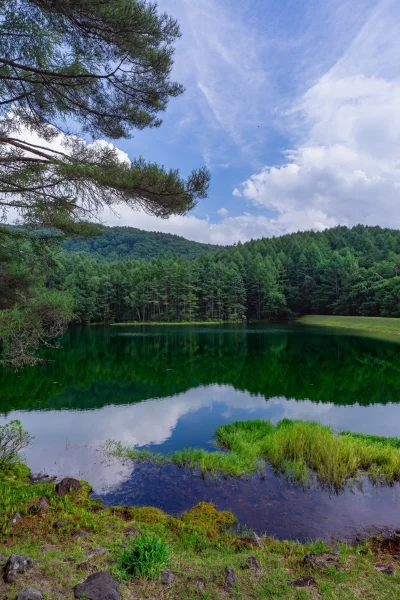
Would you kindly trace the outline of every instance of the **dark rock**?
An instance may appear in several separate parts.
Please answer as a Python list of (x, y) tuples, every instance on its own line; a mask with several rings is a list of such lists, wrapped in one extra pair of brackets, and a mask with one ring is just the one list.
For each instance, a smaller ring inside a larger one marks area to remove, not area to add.
[(129, 538), (139, 537), (141, 535), (139, 530), (135, 527), (131, 526), (128, 526), (124, 531), (125, 536)]
[(161, 575), (161, 581), (164, 585), (168, 585), (172, 584), (175, 578), (175, 575), (169, 569), (165, 569)]
[(77, 479), (66, 477), (60, 482), (55, 486), (56, 493), (59, 498), (64, 496), (68, 494), (73, 491), (83, 488), (81, 484)]
[(288, 583), (289, 585), (297, 587), (312, 587), (317, 585), (317, 583), (313, 576), (303, 576), (293, 581)]
[(246, 560), (248, 567), (253, 570), (256, 574), (260, 574), (261, 573), (261, 569), (260, 564), (258, 560), (255, 556), (248, 556)]
[(249, 537), (249, 539), (259, 546), (260, 548), (264, 548), (264, 543), (260, 537), (254, 532), (252, 532)]
[(95, 573), (91, 575), (82, 583), (75, 586), (74, 591), (74, 597), (79, 599), (84, 598), (88, 600), (122, 600), (118, 591), (119, 583), (112, 577), (108, 571), (100, 571), (102, 572)]
[(375, 567), (376, 570), (381, 573), (386, 575), (393, 576), (394, 576), (396, 572), (394, 568), (390, 566), (381, 564), (376, 564)]
[(19, 521), (20, 521), (22, 517), (21, 516), (19, 513), (15, 513), (15, 514), (10, 520), (10, 525), (14, 525)]
[(3, 578), (5, 583), (11, 583), (15, 580), (17, 575), (31, 569), (34, 565), (33, 561), (29, 558), (24, 556), (15, 555), (11, 555), (8, 559), (6, 564), (3, 570)]
[(54, 524), (54, 528), (58, 529), (62, 529), (63, 528), (67, 525), (67, 521), (65, 520), (59, 520)]
[(50, 504), (48, 499), (46, 496), (42, 496), (33, 506), (32, 508), (34, 512), (47, 512), (50, 508)]
[(226, 567), (224, 573), (225, 581), (224, 588), (227, 593), (231, 593), (235, 587), (237, 578), (234, 569), (230, 567)]
[(43, 594), (38, 590), (34, 588), (29, 588), (18, 594), (15, 600), (43, 600)]
[(93, 549), (88, 552), (87, 558), (89, 559), (94, 557), (97, 556), (103, 555), (109, 553), (109, 550), (105, 548), (96, 548), (98, 549)]
[(84, 530), (76, 530), (72, 532), (71, 535), (73, 538), (82, 537), (84, 537), (88, 535), (88, 533)]
[(333, 554), (325, 552), (317, 553), (312, 552), (306, 555), (303, 560), (303, 565), (311, 567), (315, 569), (321, 569), (329, 567), (333, 567), (340, 570), (340, 565), (337, 559), (337, 556)]
[(55, 476), (51, 477), (47, 476), (49, 475), (38, 473), (40, 474), (30, 474), (29, 478), (29, 482), (32, 484), (37, 484), (50, 483), (55, 482), (56, 478)]

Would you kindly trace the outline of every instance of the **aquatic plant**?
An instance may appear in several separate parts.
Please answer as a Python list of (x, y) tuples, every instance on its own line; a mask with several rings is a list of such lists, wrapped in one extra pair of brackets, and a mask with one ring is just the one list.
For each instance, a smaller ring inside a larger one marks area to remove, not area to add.
[[(265, 460), (278, 472), (299, 483), (306, 485), (315, 480), (322, 486), (339, 491), (344, 488), (349, 479), (362, 475), (368, 475), (372, 482), (383, 484), (390, 484), (400, 479), (400, 440), (396, 438), (389, 438), (349, 432), (335, 432), (331, 427), (312, 422), (283, 419), (275, 425), (265, 420), (240, 421), (218, 427), (215, 435), (217, 443), (223, 450), (211, 452), (201, 449), (186, 449), (164, 456), (146, 451), (146, 461), (169, 461), (179, 466), (212, 474), (219, 473), (232, 476), (240, 476), (256, 472)], [(124, 459), (135, 459), (141, 452), (119, 444), (108, 443), (107, 448), (116, 457)]]

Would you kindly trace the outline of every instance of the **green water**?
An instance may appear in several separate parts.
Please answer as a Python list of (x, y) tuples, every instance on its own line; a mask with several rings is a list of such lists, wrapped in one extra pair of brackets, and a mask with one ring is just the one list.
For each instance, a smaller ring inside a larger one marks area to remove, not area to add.
[(110, 504), (155, 505), (173, 514), (182, 512), (202, 500), (215, 502), (219, 508), (232, 510), (242, 524), (281, 538), (304, 539), (339, 535), (346, 539), (355, 531), (374, 525), (399, 527), (400, 485), (379, 489), (367, 484), (366, 494), (357, 490), (336, 497), (322, 490), (300, 490), (268, 470), (266, 477), (217, 482), (195, 477), (181, 469), (170, 467), (161, 470), (152, 466), (106, 462), (100, 448), (107, 439), (119, 440), (132, 446), (163, 452), (189, 447), (213, 448), (212, 436), (220, 424), (243, 419), (264, 418), (275, 422), (282, 418), (317, 420), (334, 428), (391, 436), (400, 436), (400, 345), (334, 331), (293, 324), (274, 326), (225, 325), (221, 326), (103, 327), (71, 328), (62, 341), (61, 349), (46, 352), (47, 365), (15, 373), (0, 371), (0, 424), (18, 417), (35, 438), (25, 457), (33, 471), (60, 476), (70, 475), (88, 480), (97, 495)]
[(100, 408), (109, 404), (130, 404), (153, 398), (175, 395), (200, 386), (215, 385), (228, 385), (251, 394), (260, 394), (267, 400), (272, 397), (281, 396), (287, 398), (339, 405), (359, 405), (384, 404), (400, 401), (400, 345), (353, 336), (299, 325), (261, 326), (225, 326), (183, 327), (104, 327), (73, 328), (63, 337), (61, 350), (48, 352), (44, 356), (51, 361), (45, 366), (14, 373), (0, 372), (1, 395), (0, 400), (0, 412), (5, 413), (14, 410), (46, 410), (73, 409), (80, 410)]

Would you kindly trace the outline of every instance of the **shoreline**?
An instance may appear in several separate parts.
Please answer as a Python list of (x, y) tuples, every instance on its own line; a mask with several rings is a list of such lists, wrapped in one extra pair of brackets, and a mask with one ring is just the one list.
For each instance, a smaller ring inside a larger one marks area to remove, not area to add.
[[(317, 540), (309, 543), (282, 541), (245, 530), (238, 533), (231, 529), (236, 520), (232, 513), (217, 510), (214, 505), (202, 502), (177, 517), (171, 516), (154, 507), (107, 507), (90, 497), (91, 486), (86, 482), (68, 479), (70, 487), (61, 497), (56, 483), (27, 483), (25, 479), (0, 483), (1, 503), (8, 503), (7, 517), (12, 519), (2, 531), (0, 553), (6, 560), (12, 554), (25, 556), (33, 561), (33, 567), (10, 583), (0, 582), (0, 592), (14, 595), (29, 587), (34, 587), (53, 600), (70, 597), (76, 585), (97, 574), (107, 572), (124, 598), (133, 598), (143, 594), (150, 599), (171, 598), (175, 600), (227, 598), (233, 594), (237, 598), (257, 598), (303, 599), (300, 590), (306, 580), (322, 599), (336, 598), (347, 600), (358, 592), (364, 597), (395, 598), (400, 580), (396, 572), (397, 561), (395, 553), (400, 549), (400, 537), (393, 531), (383, 532), (385, 537), (358, 537), (355, 547), (337, 542), (336, 547)], [(166, 557), (159, 569), (146, 576), (126, 574), (121, 557), (127, 548), (132, 550), (155, 540), (165, 549)], [(234, 573), (233, 587), (227, 587), (227, 572)]]

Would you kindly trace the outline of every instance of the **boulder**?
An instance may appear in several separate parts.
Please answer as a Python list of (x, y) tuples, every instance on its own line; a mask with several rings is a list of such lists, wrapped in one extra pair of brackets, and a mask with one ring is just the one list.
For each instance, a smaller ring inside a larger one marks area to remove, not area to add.
[(20, 521), (22, 517), (21, 517), (20, 513), (15, 513), (15, 515), (11, 518), (9, 523), (10, 523), (11, 526), (15, 525), (18, 521)]
[(50, 508), (50, 503), (47, 497), (46, 496), (42, 496), (33, 506), (32, 508), (34, 512), (40, 512), (38, 513), (47, 512)]
[(72, 532), (71, 535), (73, 538), (82, 537), (84, 537), (88, 535), (88, 533), (84, 530), (76, 530)]
[(376, 564), (375, 567), (376, 570), (381, 573), (386, 575), (393, 576), (394, 576), (396, 572), (394, 568), (392, 566), (381, 564)]
[(261, 573), (261, 569), (260, 564), (258, 560), (255, 556), (249, 556), (248, 558), (247, 556), (246, 562), (249, 568), (253, 570), (256, 574), (260, 574)]
[(261, 548), (264, 548), (264, 543), (260, 537), (254, 532), (252, 532), (249, 537), (250, 540), (256, 544)]
[(306, 555), (303, 560), (303, 565), (311, 567), (315, 569), (322, 569), (328, 567), (333, 567), (340, 570), (340, 565), (336, 555), (327, 552), (323, 552), (317, 553), (313, 552)]
[(28, 570), (32, 568), (34, 565), (33, 561), (29, 558), (24, 556), (15, 555), (11, 555), (8, 559), (4, 567), (3, 572), (3, 578), (5, 583), (11, 583), (15, 581), (17, 574), (23, 573)]
[(89, 551), (87, 557), (89, 559), (93, 558), (97, 556), (103, 555), (109, 553), (109, 550), (105, 548), (97, 548)]
[(126, 528), (125, 527), (124, 533), (126, 537), (131, 538), (139, 537), (141, 535), (139, 530), (135, 527), (134, 526), (130, 526)]
[(59, 498), (64, 496), (68, 494), (72, 491), (75, 491), (82, 488), (81, 483), (77, 479), (66, 477), (55, 486), (56, 493)]
[(112, 577), (108, 571), (101, 571), (91, 575), (82, 583), (75, 586), (74, 591), (74, 597), (78, 599), (97, 600), (122, 600), (118, 591), (119, 583)]
[(67, 524), (67, 521), (65, 520), (59, 520), (54, 524), (54, 528), (56, 529), (60, 529), (64, 528)]
[(233, 590), (236, 584), (237, 578), (236, 574), (233, 568), (229, 567), (226, 567), (224, 573), (225, 581), (224, 588), (227, 593), (232, 593)]
[(289, 584), (289, 585), (297, 587), (313, 587), (317, 585), (317, 583), (313, 576), (302, 576), (295, 580), (287, 583)]
[(161, 575), (161, 581), (164, 585), (168, 585), (172, 584), (175, 578), (174, 572), (173, 574), (169, 569), (165, 569)]
[(16, 596), (15, 600), (43, 600), (43, 594), (38, 590), (34, 588), (28, 588)]

